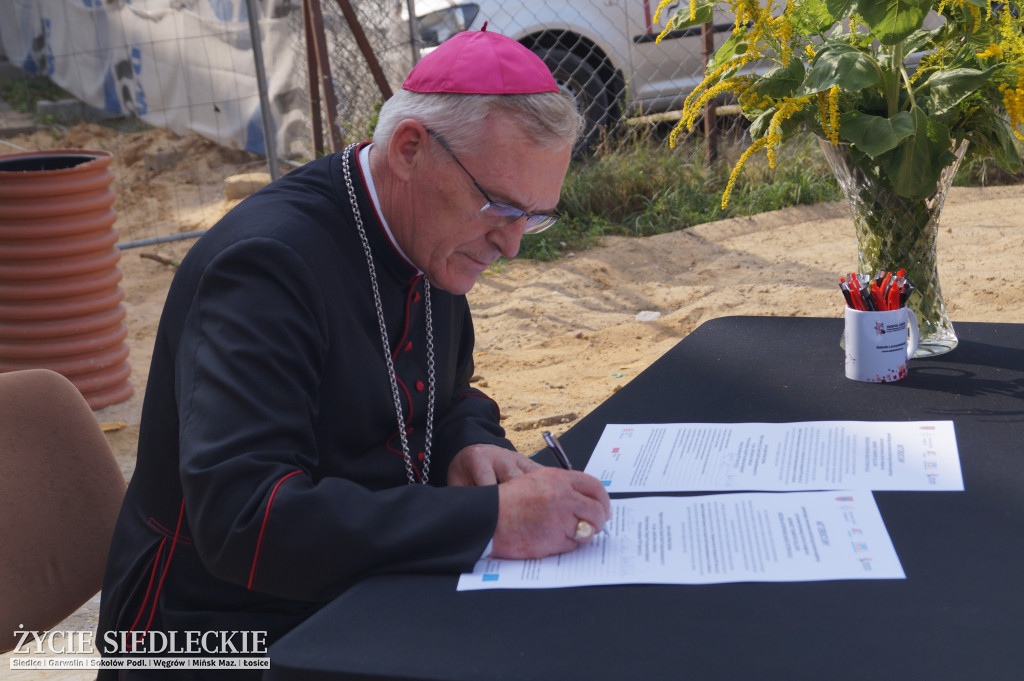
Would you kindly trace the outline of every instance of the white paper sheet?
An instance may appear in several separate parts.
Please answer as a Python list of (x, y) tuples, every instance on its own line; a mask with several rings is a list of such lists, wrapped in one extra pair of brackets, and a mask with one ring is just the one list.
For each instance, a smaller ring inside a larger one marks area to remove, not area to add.
[(720, 491), (743, 490), (785, 491), (835, 489), (930, 491), (963, 491), (963, 483), (953, 423), (949, 421), (905, 422), (824, 421), (785, 423), (704, 423), (607, 425), (585, 470), (602, 481), (610, 492)]
[(480, 559), (472, 572), (461, 575), (458, 591), (501, 588), (547, 588), (626, 583), (703, 584), (735, 582), (774, 582), (864, 579), (901, 579), (905, 576), (870, 491), (763, 493), (741, 493), (687, 497), (649, 497), (612, 500), (612, 519), (592, 541), (568, 553), (537, 560)]

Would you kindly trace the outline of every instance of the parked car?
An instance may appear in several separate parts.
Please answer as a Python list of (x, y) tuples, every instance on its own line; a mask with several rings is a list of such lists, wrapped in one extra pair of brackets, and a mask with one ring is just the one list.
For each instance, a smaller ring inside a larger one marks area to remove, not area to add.
[[(624, 116), (656, 114), (680, 109), (686, 96), (702, 81), (704, 66), (704, 40), (699, 26), (670, 32), (657, 44), (656, 39), (665, 26), (652, 20), (659, 0), (574, 0), (570, 2), (553, 2), (549, 0), (416, 0), (415, 30), (421, 50), (429, 50), (461, 30), (479, 30), (486, 21), (488, 28), (511, 37), (530, 48), (544, 60), (562, 89), (575, 97), (587, 121), (588, 132), (583, 146), (594, 144), (601, 130)], [(718, 11), (711, 28), (714, 50), (730, 37), (733, 26), (731, 13)], [(676, 13), (678, 2), (665, 9), (660, 18), (666, 22)], [(925, 20), (925, 28), (935, 28), (942, 20), (933, 13)]]
[[(461, 30), (479, 30), (486, 21), (489, 29), (510, 36), (530, 48), (545, 61), (559, 85), (577, 100), (586, 118), (591, 137), (623, 115), (633, 116), (674, 110), (680, 108), (685, 97), (702, 79), (702, 40), (699, 28), (672, 32), (659, 45), (654, 42), (663, 27), (652, 20), (658, 0), (575, 0), (571, 2), (551, 2), (547, 0), (476, 0), (464, 3), (445, 0), (421, 0), (416, 3), (416, 32), (422, 50), (429, 50)], [(723, 23), (715, 25), (715, 46), (720, 45), (728, 36), (732, 26), (726, 14)], [(666, 20), (673, 14), (674, 6), (663, 15)]]

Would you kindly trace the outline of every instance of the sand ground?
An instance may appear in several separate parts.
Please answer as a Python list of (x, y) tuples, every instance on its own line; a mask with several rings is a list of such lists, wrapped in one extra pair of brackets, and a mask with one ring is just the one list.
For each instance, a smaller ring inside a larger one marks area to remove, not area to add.
[[(495, 398), (502, 408), (503, 424), (516, 447), (527, 454), (542, 448), (541, 431), (562, 432), (625, 384), (705, 320), (730, 315), (841, 317), (844, 302), (837, 285), (839, 275), (855, 269), (857, 252), (852, 223), (845, 203), (828, 203), (709, 223), (683, 231), (642, 239), (606, 238), (595, 248), (571, 254), (554, 264), (512, 260), (484, 274), (469, 295), (477, 332), (475, 384)], [(948, 197), (938, 240), (940, 280), (952, 321), (1024, 322), (1024, 290), (1016, 280), (1016, 263), (1024, 253), (1024, 185), (979, 189), (953, 188)], [(180, 211), (180, 195), (172, 178), (133, 182), (144, 175), (142, 150), (159, 145), (184, 148), (207, 169), (215, 168), (221, 151), (162, 130), (139, 133), (137, 138), (115, 140), (106, 128), (82, 124), (59, 136), (37, 133), (10, 140), (25, 148), (107, 148), (117, 151), (114, 174), (127, 181), (115, 204), (121, 232), (157, 219), (178, 219), (177, 232), (206, 228), (235, 203), (217, 190)], [(123, 424), (106, 434), (127, 478), (133, 469), (140, 413), (156, 326), (174, 269), (167, 261), (179, 261), (193, 242), (186, 240), (124, 251), (121, 261), (134, 395), (126, 401), (95, 412), (100, 423)], [(0, 656), (0, 676), (15, 681), (95, 678), (83, 672), (10, 672), (8, 655)], [(96, 624), (97, 596), (58, 628), (64, 630), (91, 629)], [(843, 355), (837, 344), (835, 371), (843, 371)]]

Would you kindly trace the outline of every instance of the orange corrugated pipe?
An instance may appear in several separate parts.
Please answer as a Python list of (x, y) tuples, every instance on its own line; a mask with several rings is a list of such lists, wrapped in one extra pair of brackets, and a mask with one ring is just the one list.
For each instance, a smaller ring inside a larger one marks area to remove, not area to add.
[(120, 402), (132, 396), (124, 311), (117, 240), (111, 170), (112, 153), (94, 150), (62, 149), (0, 155), (0, 372), (43, 367), (63, 374), (77, 387), (94, 410)]

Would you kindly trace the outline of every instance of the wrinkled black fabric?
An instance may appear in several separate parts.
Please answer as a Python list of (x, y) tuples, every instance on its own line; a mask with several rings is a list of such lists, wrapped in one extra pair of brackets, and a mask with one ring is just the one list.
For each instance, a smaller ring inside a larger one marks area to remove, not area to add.
[(341, 163), (350, 163), (374, 259), (413, 457), (423, 450), (428, 391), (423, 276), (397, 252), (377, 218), (353, 157), (338, 153), (306, 165), (244, 201), (198, 241), (181, 264), (170, 289), (156, 339), (141, 422), (138, 460), (113, 540), (103, 592), (98, 640), (102, 648), (107, 631), (266, 630), (271, 642), (366, 574), (394, 572), (457, 572), (470, 569), (493, 534), (497, 516), (497, 488), (444, 488), (448, 463), (462, 447), (481, 442), (512, 448), (500, 427), (497, 405), (467, 383), (472, 373), (473, 327), (466, 298), (431, 288), (436, 371), (436, 419), (428, 485), (408, 485), (367, 266), (345, 189)]

